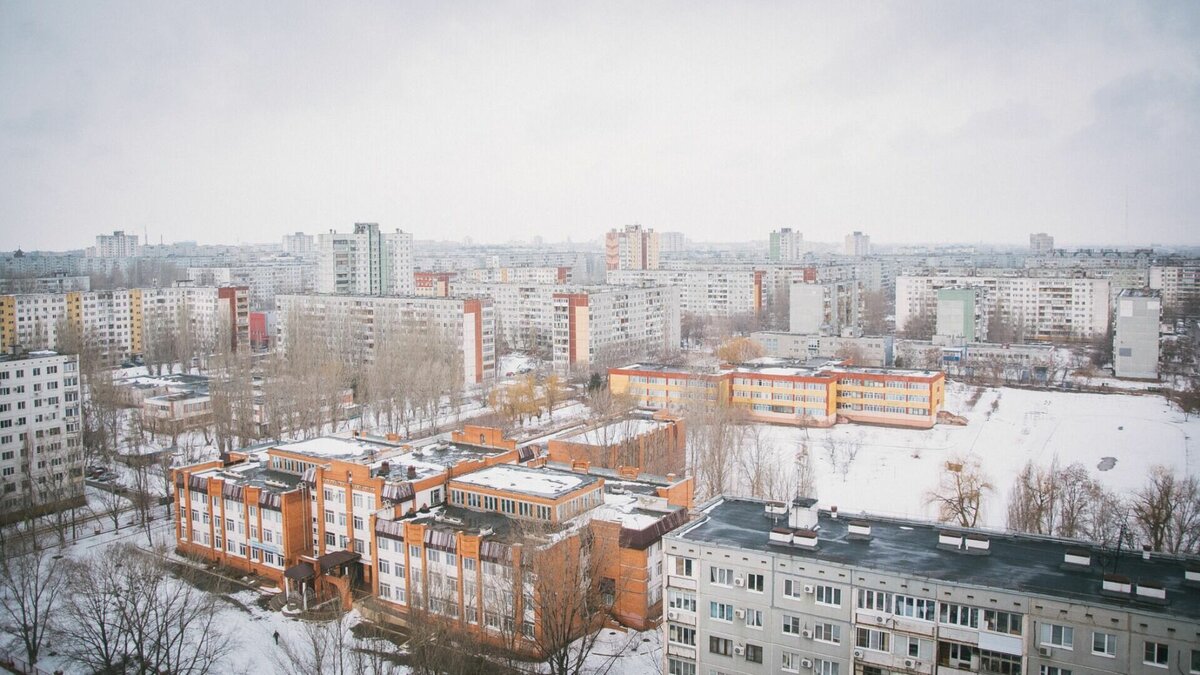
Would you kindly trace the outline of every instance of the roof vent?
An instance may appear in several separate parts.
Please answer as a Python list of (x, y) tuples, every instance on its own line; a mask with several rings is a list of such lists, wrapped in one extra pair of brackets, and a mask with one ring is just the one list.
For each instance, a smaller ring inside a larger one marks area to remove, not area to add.
[(1091, 552), (1085, 549), (1077, 548), (1069, 548), (1064, 551), (1063, 567), (1069, 569), (1079, 569), (1081, 570), (1090, 568), (1091, 564)]
[(986, 555), (990, 554), (990, 540), (986, 535), (978, 534), (968, 534), (965, 538), (965, 547), (964, 552), (969, 554), (978, 555)]
[(962, 545), (962, 535), (956, 532), (940, 531), (938, 541), (937, 548), (945, 550), (951, 550), (956, 551), (960, 549)]
[(1185, 570), (1185, 584), (1194, 587), (1200, 587), (1200, 565), (1194, 565), (1189, 565)]
[(1132, 590), (1131, 580), (1124, 576), (1113, 574), (1105, 574), (1102, 583), (1102, 594), (1113, 595), (1128, 597)]
[(783, 527), (776, 527), (771, 530), (769, 536), (769, 541), (775, 543), (789, 545), (793, 542), (793, 532), (791, 528)]
[(795, 498), (789, 508), (788, 525), (795, 529), (815, 530), (818, 526), (818, 517), (817, 500), (810, 498)]
[(1136, 585), (1136, 596), (1138, 600), (1160, 604), (1165, 604), (1167, 600), (1165, 587), (1158, 582), (1142, 581)]
[(818, 545), (818, 535), (816, 530), (808, 529), (796, 529), (793, 533), (793, 538), (792, 542), (794, 546), (811, 550), (815, 550)]
[(862, 520), (852, 520), (848, 522), (848, 531), (847, 538), (854, 540), (870, 540), (872, 536), (872, 530), (871, 525), (868, 521)]
[(770, 501), (765, 504), (765, 515), (768, 517), (780, 517), (788, 515), (788, 505), (784, 502)]

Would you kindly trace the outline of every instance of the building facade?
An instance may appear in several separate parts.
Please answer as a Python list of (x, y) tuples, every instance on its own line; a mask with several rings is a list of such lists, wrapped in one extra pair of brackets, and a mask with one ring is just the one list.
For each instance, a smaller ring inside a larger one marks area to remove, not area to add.
[(415, 292), (412, 235), (397, 229), (394, 233), (381, 232), (377, 223), (356, 223), (352, 234), (332, 232), (318, 235), (319, 268), (317, 288), (320, 293), (350, 295), (407, 295)]
[(789, 326), (791, 332), (802, 334), (825, 333), (835, 335), (841, 334), (843, 330), (859, 328), (862, 309), (861, 283), (856, 280), (833, 281), (821, 283), (797, 281), (793, 280), (790, 287), (789, 304)]
[(1200, 574), (1194, 563), (1166, 556), (1141, 557), (1066, 540), (945, 528), (928, 522), (859, 517), (818, 510), (814, 500), (796, 500), (789, 504), (723, 497), (705, 506), (698, 520), (663, 537), (668, 621), (664, 622), (664, 672), (680, 675), (703, 673), (819, 673), (829, 675), (1039, 674), (1043, 675), (1188, 673), (1200, 670), (1200, 608), (1194, 589)]
[(491, 299), (456, 298), (323, 295), (279, 295), (277, 299), (277, 346), (286, 352), (290, 340), (307, 339), (322, 341), (346, 359), (370, 363), (375, 359), (377, 341), (417, 331), (427, 339), (439, 339), (441, 345), (461, 359), (464, 385), (471, 387), (494, 379), (496, 366), (495, 321)]
[(1114, 373), (1118, 378), (1158, 379), (1159, 366), (1159, 336), (1162, 314), (1162, 300), (1160, 291), (1127, 289), (1118, 296), (1113, 347)]
[(301, 232), (294, 232), (296, 233), (284, 235), (282, 239), (282, 249), (285, 254), (298, 257), (307, 257), (315, 254), (314, 237)]
[(622, 231), (614, 229), (607, 233), (605, 239), (606, 269), (611, 270), (653, 270), (659, 268), (660, 250), (659, 235), (652, 229), (646, 229), (639, 225), (626, 225)]
[(140, 249), (138, 243), (139, 239), (137, 235), (128, 235), (123, 231), (118, 230), (109, 235), (96, 235), (96, 245), (88, 250), (89, 257), (112, 258), (128, 258), (140, 255)]
[(845, 336), (766, 331), (757, 331), (749, 336), (764, 347), (764, 356), (803, 361), (822, 357), (848, 359), (851, 365), (870, 367), (891, 367), (894, 362), (894, 338), (890, 336)]
[(843, 254), (849, 256), (862, 257), (871, 254), (870, 236), (860, 231), (855, 231), (846, 235), (844, 239)]
[(771, 232), (769, 242), (769, 259), (773, 262), (791, 262), (801, 260), (806, 252), (802, 232), (794, 231), (790, 228), (781, 228), (780, 230)]
[(754, 315), (761, 311), (765, 301), (764, 295), (768, 289), (765, 272), (747, 267), (730, 269), (628, 270), (611, 270), (607, 272), (607, 282), (612, 285), (631, 286), (643, 285), (672, 286), (680, 289), (680, 312), (688, 314), (712, 317), (727, 317), (743, 315)]
[(1047, 255), (1053, 252), (1054, 248), (1054, 237), (1046, 233), (1034, 233), (1029, 235), (1030, 251), (1033, 255)]
[(316, 292), (317, 262), (297, 259), (267, 259), (244, 265), (213, 267), (191, 267), (187, 269), (188, 278), (198, 286), (245, 286), (248, 290), (251, 309), (255, 311), (270, 311), (275, 309), (275, 296), (283, 294), (302, 294)]
[(1200, 265), (1193, 262), (1168, 265), (1156, 265), (1149, 268), (1149, 288), (1161, 291), (1162, 301), (1167, 309), (1177, 312), (1195, 312), (1195, 308), (1200, 301)]
[(81, 389), (78, 370), (78, 357), (46, 351), (0, 355), (0, 508), (0, 524), (10, 523), (32, 514), (38, 514), (84, 505), (84, 462), (81, 425)]

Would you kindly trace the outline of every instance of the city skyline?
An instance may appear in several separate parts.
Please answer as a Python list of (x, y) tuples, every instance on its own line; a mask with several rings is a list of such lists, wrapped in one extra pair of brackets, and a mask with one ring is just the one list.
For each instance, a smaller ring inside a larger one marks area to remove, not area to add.
[(834, 241), (861, 229), (881, 244), (949, 241), (1021, 244), (1030, 232), (1051, 231), (1062, 244), (1100, 241), (1117, 245), (1193, 243), (1200, 198), (1190, 184), (1200, 165), (1200, 9), (1192, 5), (1090, 7), (1079, 5), (796, 7), (669, 6), (613, 8), (606, 6), (337, 7), (305, 12), (278, 4), (248, 8), (116, 5), (63, 7), (16, 3), (0, 7), (0, 146), (7, 157), (0, 184), (0, 248), (65, 249), (87, 245), (96, 232), (123, 229), (166, 241), (274, 241), (289, 231), (316, 233), (366, 220), (413, 233), (416, 239), (590, 241), (631, 221), (703, 241), (762, 239), (779, 226), (799, 229), (808, 241)]

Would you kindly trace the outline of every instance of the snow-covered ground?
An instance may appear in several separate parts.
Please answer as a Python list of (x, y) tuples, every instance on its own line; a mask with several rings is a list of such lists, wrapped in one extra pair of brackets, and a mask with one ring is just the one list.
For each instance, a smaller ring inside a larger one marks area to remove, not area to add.
[[(1047, 466), (1056, 457), (1061, 467), (1080, 462), (1107, 489), (1127, 495), (1144, 485), (1149, 468), (1157, 463), (1191, 476), (1200, 472), (1200, 455), (1194, 445), (1200, 435), (1200, 417), (1187, 420), (1160, 395), (1090, 394), (989, 387), (972, 407), (968, 401), (975, 388), (951, 382), (948, 388), (946, 409), (969, 419), (966, 427), (939, 425), (931, 430), (910, 430), (843, 424), (830, 429), (805, 429), (764, 425), (763, 431), (772, 444), (779, 466), (790, 466), (801, 441), (807, 441), (816, 465), (817, 495), (823, 507), (835, 505), (843, 512), (869, 512), (884, 515), (932, 518), (936, 509), (926, 504), (926, 494), (935, 487), (945, 462), (953, 457), (976, 456), (994, 487), (984, 503), (983, 525), (1000, 528), (1004, 526), (1009, 487), (1028, 460)], [(861, 450), (844, 475), (832, 465), (826, 445), (829, 438), (861, 442)], [(1098, 467), (1105, 458), (1115, 458), (1115, 467), (1105, 471)]]

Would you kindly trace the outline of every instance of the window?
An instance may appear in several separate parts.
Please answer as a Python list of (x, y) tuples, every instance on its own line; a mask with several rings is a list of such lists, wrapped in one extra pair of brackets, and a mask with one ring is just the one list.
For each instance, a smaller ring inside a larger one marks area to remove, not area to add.
[(895, 608), (894, 613), (899, 616), (908, 617), (928, 621), (933, 621), (935, 616), (935, 600), (896, 595), (894, 599), (895, 603)]
[(856, 646), (862, 648), (884, 652), (890, 651), (890, 634), (886, 632), (882, 631), (864, 628), (857, 628), (856, 639)]
[(754, 592), (764, 592), (765, 582), (764, 575), (760, 574), (749, 574), (747, 577), (747, 589)]
[(793, 635), (797, 636), (801, 635), (801, 621), (800, 617), (788, 615), (783, 615), (782, 631), (784, 635)]
[(1200, 673), (1200, 649), (1191, 649), (1191, 658), (1190, 673)]
[(858, 603), (859, 608), (883, 612), (891, 612), (891, 594), (886, 592), (869, 590), (864, 590), (859, 592)]
[(796, 599), (802, 598), (804, 593), (803, 584), (798, 580), (787, 579), (784, 583), (784, 595), (791, 598)]
[(1115, 657), (1116, 649), (1116, 635), (1110, 634), (1097, 631), (1093, 632), (1092, 651), (1093, 654), (1111, 657)]
[(826, 622), (816, 624), (814, 631), (814, 639), (820, 641), (836, 644), (840, 644), (841, 640), (840, 633), (840, 626), (836, 624)]
[(697, 603), (695, 595), (693, 593), (671, 589), (668, 593), (668, 606), (672, 609), (682, 610), (692, 612), (696, 612)]
[(763, 663), (763, 646), (747, 643), (745, 647), (745, 657), (747, 661), (755, 663)]
[(820, 585), (816, 587), (816, 603), (825, 605), (839, 607), (841, 606), (841, 589), (833, 586), (825, 585)]
[(745, 626), (753, 628), (762, 628), (763, 624), (763, 613), (761, 609), (745, 609)]
[(694, 577), (694, 566), (695, 560), (691, 558), (675, 556), (675, 576)]
[(669, 642), (691, 646), (695, 646), (696, 642), (696, 632), (694, 628), (675, 624), (669, 624), (668, 636)]
[(1168, 648), (1167, 644), (1149, 641), (1144, 642), (1144, 653), (1143, 662), (1150, 665), (1163, 666), (1168, 666)]
[(716, 619), (723, 621), (732, 622), (734, 615), (734, 609), (732, 605), (713, 601), (710, 604), (710, 617)]
[(1040, 625), (1040, 644), (1060, 647), (1066, 649), (1073, 649), (1073, 628), (1066, 626), (1044, 623)]
[(390, 574), (390, 563), (386, 560), (379, 560), (378, 563), (379, 572), (382, 574)]
[(839, 675), (839, 665), (837, 662), (822, 660), (819, 659), (814, 661), (814, 672), (818, 675)]
[(984, 611), (984, 623), (986, 630), (998, 633), (1020, 636), (1022, 633), (1022, 614), (986, 609)]
[(799, 653), (787, 651), (782, 652), (781, 669), (788, 672), (799, 672), (801, 666), (802, 658)]
[(1040, 675), (1073, 675), (1071, 670), (1055, 666), (1042, 665), (1040, 668)]
[(696, 675), (696, 665), (693, 663), (673, 658), (668, 658), (668, 675)]
[(730, 656), (732, 653), (732, 642), (730, 639), (713, 636), (710, 636), (709, 647), (709, 651), (712, 653), (725, 656)]
[(1000, 675), (1022, 675), (1021, 657), (982, 649), (979, 652), (979, 668), (980, 672), (992, 673)]
[(331, 525), (335, 523), (335, 514), (329, 510), (325, 510), (325, 522)]
[(726, 568), (712, 567), (710, 570), (710, 583), (718, 585), (728, 586), (732, 586), (734, 577), (732, 569)]
[(939, 619), (940, 623), (974, 628), (978, 628), (978, 619), (979, 609), (967, 606), (947, 603), (940, 604)]

